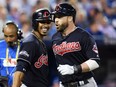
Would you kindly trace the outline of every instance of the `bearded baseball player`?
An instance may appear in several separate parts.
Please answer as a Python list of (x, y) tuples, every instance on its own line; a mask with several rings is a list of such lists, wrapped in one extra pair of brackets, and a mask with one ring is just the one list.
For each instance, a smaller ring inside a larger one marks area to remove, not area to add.
[(19, 57), (17, 61), (16, 72), (14, 74), (13, 86), (11, 87), (48, 87), (49, 81), (49, 77), (48, 79), (49, 75), (48, 60), (48, 56), (45, 44), (43, 43), (42, 38), (47, 35), (48, 30), (49, 30), (52, 19), (51, 15), (48, 9), (44, 8), (40, 9), (39, 9), (34, 12), (32, 16), (32, 24), (33, 30), (31, 35), (26, 38), (23, 42), (19, 53)]
[(60, 87), (97, 87), (97, 85), (93, 77), (92, 71), (99, 67), (100, 61), (100, 60), (97, 47), (95, 41), (91, 35), (82, 29), (76, 26), (75, 25), (75, 20), (76, 10), (70, 4), (66, 3), (62, 3), (58, 5), (57, 5), (54, 12), (53, 11), (56, 26), (57, 30), (57, 33), (54, 34), (52, 40), (53, 38), (53, 46), (52, 46), (56, 59), (58, 72), (59, 72), (60, 83)]

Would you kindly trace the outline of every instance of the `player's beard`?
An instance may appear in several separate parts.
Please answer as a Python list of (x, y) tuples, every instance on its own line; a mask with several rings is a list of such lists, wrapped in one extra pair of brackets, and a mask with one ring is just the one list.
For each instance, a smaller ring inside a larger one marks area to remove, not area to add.
[(61, 24), (59, 27), (58, 31), (60, 32), (64, 32), (64, 31), (68, 26), (68, 22)]
[(17, 41), (13, 41), (15, 42), (7, 42), (7, 44), (9, 47), (13, 47), (13, 46), (17, 45)]

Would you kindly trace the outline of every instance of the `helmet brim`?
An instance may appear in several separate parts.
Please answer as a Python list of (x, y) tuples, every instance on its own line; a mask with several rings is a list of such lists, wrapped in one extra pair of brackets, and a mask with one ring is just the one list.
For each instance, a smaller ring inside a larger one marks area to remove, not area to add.
[(61, 18), (59, 17), (69, 16), (65, 14), (62, 14), (64, 13), (54, 11), (53, 13), (52, 11), (52, 15), (56, 16), (54, 17), (58, 17)]
[(52, 22), (52, 21), (51, 17), (50, 19), (36, 19), (37, 22), (48, 22), (46, 21)]

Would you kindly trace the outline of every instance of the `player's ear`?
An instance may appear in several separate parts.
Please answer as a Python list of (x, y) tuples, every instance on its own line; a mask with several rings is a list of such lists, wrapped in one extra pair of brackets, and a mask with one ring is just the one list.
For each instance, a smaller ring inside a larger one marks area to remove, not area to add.
[(72, 16), (68, 16), (68, 20), (70, 23), (73, 19), (73, 17)]

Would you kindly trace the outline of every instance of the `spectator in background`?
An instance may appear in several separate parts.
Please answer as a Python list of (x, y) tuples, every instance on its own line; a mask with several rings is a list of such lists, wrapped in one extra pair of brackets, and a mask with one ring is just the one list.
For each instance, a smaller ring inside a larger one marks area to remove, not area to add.
[(49, 1), (47, 0), (37, 0), (36, 4), (35, 7), (36, 5), (36, 10), (40, 8), (49, 8)]
[(115, 0), (112, 4), (113, 14), (112, 25), (115, 29), (116, 31), (116, 2)]
[(114, 19), (114, 17), (113, 10), (111, 6), (105, 6), (104, 9), (104, 15), (108, 18), (109, 24), (111, 24), (113, 19)]
[(7, 18), (7, 12), (6, 8), (2, 5), (0, 3), (0, 40), (3, 39), (4, 35), (3, 37), (3, 34), (2, 30), (4, 22), (6, 22)]
[(81, 0), (81, 2), (83, 9), (88, 10), (91, 6), (90, 0)]
[(28, 20), (29, 22), (29, 17), (26, 12), (20, 12), (19, 21), (19, 28), (22, 28), (23, 27), (23, 23), (27, 22)]
[(6, 8), (9, 13), (11, 10), (11, 0), (6, 0)]
[(78, 13), (76, 19), (76, 25), (83, 28), (84, 29), (86, 29), (88, 26), (89, 25), (87, 19), (87, 15), (85, 11), (86, 10), (81, 9), (77, 11)]
[[(11, 21), (9, 21), (4, 25), (3, 29), (4, 37), (5, 40), (0, 41), (0, 50), (1, 48), (0, 55), (0, 76), (5, 76), (3, 77), (8, 78), (8, 87), (11, 87), (13, 78), (12, 79), (13, 75), (13, 74), (15, 70), (16, 62), (18, 58), (18, 55), (20, 47), (20, 41), (22, 37), (22, 32), (20, 31), (15, 23)], [(3, 85), (2, 87), (4, 87)]]
[(88, 22), (94, 21), (96, 17), (96, 15), (100, 12), (98, 8), (94, 7), (90, 7), (92, 8), (89, 8), (87, 15), (87, 18)]
[(93, 37), (96, 41), (97, 44), (104, 44), (104, 37), (103, 33), (99, 30), (98, 23), (95, 21), (91, 21), (89, 25), (91, 27), (89, 27), (85, 30), (88, 31)]
[(23, 36), (24, 38), (28, 37), (31, 33), (30, 22), (29, 21), (25, 21), (24, 23), (23, 21), (22, 28)]
[(116, 42), (116, 31), (113, 27), (113, 26), (109, 24), (107, 17), (105, 17), (103, 16), (99, 24), (99, 30), (104, 34), (105, 44), (115, 44)]
[(9, 15), (8, 13), (8, 20), (12, 20), (16, 23), (19, 24), (19, 6), (18, 8), (17, 3), (16, 5), (15, 3), (11, 5), (11, 10)]
[(30, 5), (28, 0), (22, 0), (22, 4), (21, 5), (20, 10), (26, 13), (28, 17), (29, 16), (31, 15), (31, 11), (30, 10), (32, 9), (31, 5)]

